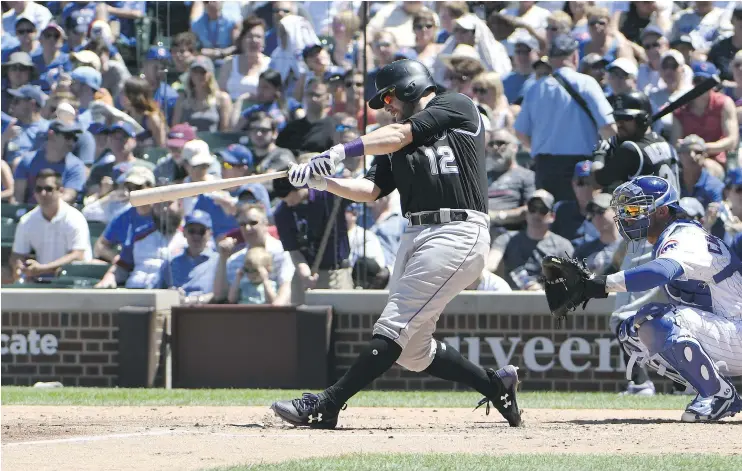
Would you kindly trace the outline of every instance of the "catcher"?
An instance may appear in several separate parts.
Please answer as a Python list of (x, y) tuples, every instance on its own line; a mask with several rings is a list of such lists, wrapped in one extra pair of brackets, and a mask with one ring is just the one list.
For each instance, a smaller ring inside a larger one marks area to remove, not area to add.
[(716, 421), (742, 411), (742, 400), (728, 377), (742, 375), (742, 262), (717, 238), (709, 234), (696, 222), (688, 220), (680, 207), (677, 190), (665, 179), (653, 176), (641, 176), (621, 185), (614, 191), (612, 203), (617, 215), (616, 222), (623, 237), (630, 243), (639, 243), (646, 239), (653, 246), (652, 261), (632, 269), (605, 276), (594, 276), (577, 260), (546, 256), (543, 262), (544, 284), (549, 306), (553, 314), (562, 320), (571, 310), (593, 298), (605, 298), (609, 292), (641, 291), (660, 286), (664, 287), (672, 303), (647, 303), (619, 325), (619, 341), (631, 358), (627, 367), (627, 376), (637, 361), (680, 383), (691, 385), (699, 393), (687, 407), (681, 418), (685, 422)]

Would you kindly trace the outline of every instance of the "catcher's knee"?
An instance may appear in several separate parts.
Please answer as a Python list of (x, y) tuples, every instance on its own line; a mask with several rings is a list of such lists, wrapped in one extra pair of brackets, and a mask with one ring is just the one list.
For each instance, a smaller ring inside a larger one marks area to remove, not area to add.
[(668, 303), (649, 303), (639, 309), (633, 319), (633, 325), (637, 328), (638, 336), (641, 341), (647, 348), (651, 354), (659, 353), (667, 349), (673, 341), (679, 334), (679, 328), (675, 321), (676, 306)]

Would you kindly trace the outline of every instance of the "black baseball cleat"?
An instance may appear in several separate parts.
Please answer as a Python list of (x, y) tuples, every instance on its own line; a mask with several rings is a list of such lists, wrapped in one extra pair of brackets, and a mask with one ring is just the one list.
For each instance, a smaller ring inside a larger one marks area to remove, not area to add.
[(321, 429), (334, 429), (337, 424), (339, 412), (345, 408), (345, 406), (338, 408), (333, 405), (323, 402), (318, 395), (310, 393), (304, 393), (301, 398), (288, 401), (277, 401), (270, 406), (279, 418), (297, 427), (307, 427)]
[(518, 427), (522, 425), (521, 412), (518, 406), (516, 396), (516, 390), (519, 383), (518, 379), (517, 366), (508, 365), (496, 371), (490, 368), (485, 369), (496, 391), (495, 395), (490, 397), (486, 397), (480, 400), (475, 410), (481, 406), (486, 404), (486, 415), (489, 415), (490, 407), (490, 401), (494, 406), (508, 422), (511, 427)]

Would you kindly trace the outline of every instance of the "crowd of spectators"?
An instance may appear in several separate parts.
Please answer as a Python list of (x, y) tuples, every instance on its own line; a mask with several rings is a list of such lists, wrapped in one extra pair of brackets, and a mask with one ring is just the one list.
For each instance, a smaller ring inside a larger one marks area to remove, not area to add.
[[(353, 204), (328, 193), (296, 188), (279, 179), (152, 206), (130, 207), (128, 197), (130, 191), (183, 182), (198, 182), (278, 171), (392, 121), (386, 111), (369, 109), (365, 101), (375, 92), (374, 79), (380, 67), (400, 59), (417, 59), (428, 67), (443, 91), (464, 93), (477, 103), (483, 116), (492, 246), (487, 268), (469, 289), (490, 291), (539, 290), (540, 261), (547, 255), (574, 255), (603, 275), (619, 270), (626, 248), (614, 226), (608, 185), (598, 185), (593, 175), (592, 149), (613, 127), (612, 98), (635, 89), (648, 95), (655, 112), (707, 77), (719, 76), (721, 85), (652, 125), (676, 149), (681, 170), (680, 188), (688, 214), (742, 252), (742, 172), (737, 166), (742, 95), (742, 5), (737, 2), (675, 2), (663, 0), (636, 2), (346, 2), (171, 2), (165, 15), (158, 2), (2, 2), (2, 201), (28, 209), (19, 220), (2, 282), (43, 282), (71, 262), (111, 264), (95, 287), (162, 288), (179, 290), (185, 303), (218, 302), (283, 305), (303, 302), (305, 289), (384, 288), (395, 268), (395, 255), (406, 224), (397, 192), (367, 205)], [(542, 98), (554, 70), (581, 81), (592, 117), (578, 107)], [(362, 179), (374, 156), (344, 161), (338, 176)], [(91, 240), (90, 223), (106, 227)]]

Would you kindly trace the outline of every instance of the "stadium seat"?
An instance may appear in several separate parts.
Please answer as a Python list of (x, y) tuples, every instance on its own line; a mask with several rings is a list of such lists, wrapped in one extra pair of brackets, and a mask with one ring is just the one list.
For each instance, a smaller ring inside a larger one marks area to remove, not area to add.
[(205, 141), (209, 146), (212, 153), (220, 149), (223, 149), (232, 144), (240, 144), (247, 145), (249, 140), (246, 135), (246, 133), (240, 132), (198, 132), (197, 135), (198, 139)]
[(97, 280), (101, 280), (111, 265), (105, 264), (83, 263), (73, 263), (65, 265), (61, 268), (57, 278), (62, 279), (67, 277), (76, 278), (85, 278)]
[(2, 224), (0, 232), (1, 236), (1, 244), (3, 248), (11, 248), (14, 240), (17, 224), (15, 220), (11, 218), (7, 218), (3, 217)]
[(15, 204), (3, 203), (0, 207), (0, 215), (4, 218), (11, 218), (17, 221), (25, 214), (29, 211), (35, 207), (35, 204)]

